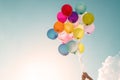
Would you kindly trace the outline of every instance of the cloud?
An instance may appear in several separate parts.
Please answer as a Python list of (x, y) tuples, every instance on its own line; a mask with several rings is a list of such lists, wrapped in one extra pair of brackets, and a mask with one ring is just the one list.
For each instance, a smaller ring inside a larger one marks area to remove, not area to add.
[(112, 57), (113, 56), (108, 56), (105, 61), (105, 62), (102, 63), (102, 67), (98, 70), (99, 74), (98, 75), (98, 79), (96, 80), (120, 80), (120, 54), (117, 55)]

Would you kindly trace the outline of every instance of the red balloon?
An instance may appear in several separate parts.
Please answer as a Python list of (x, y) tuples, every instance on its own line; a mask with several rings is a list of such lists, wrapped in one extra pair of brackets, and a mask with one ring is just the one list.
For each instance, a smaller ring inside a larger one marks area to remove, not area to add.
[(72, 14), (72, 10), (73, 10), (71, 5), (67, 4), (64, 4), (61, 9), (62, 13), (66, 16), (70, 16)]

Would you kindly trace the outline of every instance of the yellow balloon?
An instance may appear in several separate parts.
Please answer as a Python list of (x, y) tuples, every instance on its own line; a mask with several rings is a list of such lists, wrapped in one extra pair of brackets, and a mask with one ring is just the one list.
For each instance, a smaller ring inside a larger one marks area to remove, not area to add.
[(89, 25), (93, 23), (94, 21), (94, 15), (92, 13), (86, 12), (88, 13), (84, 14), (82, 19), (84, 24)]
[(84, 26), (81, 24), (80, 23), (77, 27), (78, 28), (82, 28), (80, 29), (84, 30)]
[(78, 44), (78, 49), (80, 53), (83, 53), (85, 49), (84, 45), (81, 43)]
[(76, 28), (73, 30), (73, 34), (74, 38), (79, 39), (83, 38), (84, 34), (84, 30), (80, 28)]
[(64, 30), (68, 33), (72, 33), (74, 29), (74, 25), (72, 23), (68, 22), (64, 24)]

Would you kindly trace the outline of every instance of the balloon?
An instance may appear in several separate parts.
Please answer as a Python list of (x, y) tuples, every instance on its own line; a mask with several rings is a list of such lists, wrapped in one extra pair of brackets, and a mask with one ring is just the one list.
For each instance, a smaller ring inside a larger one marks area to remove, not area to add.
[(92, 25), (86, 26), (84, 27), (85, 33), (90, 34), (92, 34), (93, 33), (95, 29), (95, 25), (94, 24), (90, 24)]
[(78, 44), (78, 49), (80, 53), (83, 53), (85, 49), (84, 45), (81, 43)]
[(64, 31), (58, 34), (58, 39), (61, 40), (64, 45), (66, 43), (73, 39), (73, 35), (72, 34), (68, 34)]
[(93, 23), (94, 22), (94, 18), (93, 14), (88, 12), (89, 13), (84, 14), (82, 19), (84, 24), (89, 25)]
[(81, 23), (82, 23), (81, 15), (78, 15), (78, 20), (74, 23), (74, 27), (76, 27)]
[(49, 29), (47, 33), (48, 38), (53, 40), (57, 38), (58, 36), (58, 34), (53, 30), (55, 29)]
[(82, 28), (80, 29), (84, 30), (84, 25), (80, 24), (76, 27), (78, 28)]
[(64, 24), (61, 22), (57, 21), (54, 25), (54, 30), (59, 33), (63, 31), (64, 29)]
[(60, 45), (59, 45), (58, 49), (59, 53), (65, 56), (69, 54), (68, 49), (66, 45), (67, 44), (62, 44)]
[(60, 11), (57, 15), (58, 22), (59, 21), (63, 23), (67, 20), (67, 16), (63, 15), (62, 11), (61, 13)]
[(70, 41), (66, 44), (68, 48), (68, 52), (74, 53), (75, 51), (76, 53), (76, 51), (78, 47), (77, 42), (72, 40)]
[(53, 40), (57, 38), (63, 43), (58, 46), (58, 50), (60, 54), (65, 56), (69, 54), (69, 53), (76, 54), (77, 52), (82, 53), (84, 52), (85, 48), (83, 44), (81, 43), (80, 42), (82, 38), (83, 38), (85, 33), (88, 34), (92, 34), (94, 32), (95, 26), (93, 23), (95, 19), (93, 14), (89, 12), (86, 12), (87, 7), (86, 6), (86, 5), (82, 3), (78, 3), (75, 7), (75, 11), (73, 11), (73, 9), (71, 5), (69, 4), (65, 4), (61, 7), (61, 11), (57, 13), (57, 22), (54, 23), (53, 28), (48, 30), (47, 35), (47, 37)]
[(66, 16), (70, 16), (72, 13), (72, 6), (68, 4), (64, 4), (61, 9), (62, 13)]
[(72, 33), (74, 29), (74, 25), (72, 23), (68, 22), (64, 24), (64, 30), (68, 33)]
[(76, 28), (73, 30), (73, 34), (74, 38), (79, 39), (83, 38), (84, 34), (84, 30), (83, 30), (80, 28)]
[(78, 14), (76, 12), (72, 12), (72, 13), (68, 18), (68, 19), (71, 23), (75, 23), (78, 19)]
[(86, 10), (86, 5), (82, 3), (78, 3), (75, 7), (75, 11), (79, 14), (83, 14)]

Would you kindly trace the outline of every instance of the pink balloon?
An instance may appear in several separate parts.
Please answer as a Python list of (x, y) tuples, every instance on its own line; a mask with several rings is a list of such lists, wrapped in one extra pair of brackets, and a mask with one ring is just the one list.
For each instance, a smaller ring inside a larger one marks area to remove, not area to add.
[(58, 34), (58, 40), (59, 38), (62, 42), (63, 43), (65, 44), (66, 43), (73, 39), (73, 35), (72, 34), (68, 34), (64, 31)]
[(92, 25), (86, 26), (84, 27), (85, 33), (88, 34), (92, 34), (93, 33), (95, 29), (95, 25), (94, 24), (90, 24)]
[(80, 14), (78, 19), (74, 24), (75, 28), (76, 27), (82, 22), (82, 18)]
[(63, 23), (67, 20), (67, 16), (63, 15), (63, 13), (62, 12), (58, 12), (57, 17), (58, 21), (62, 22)]

